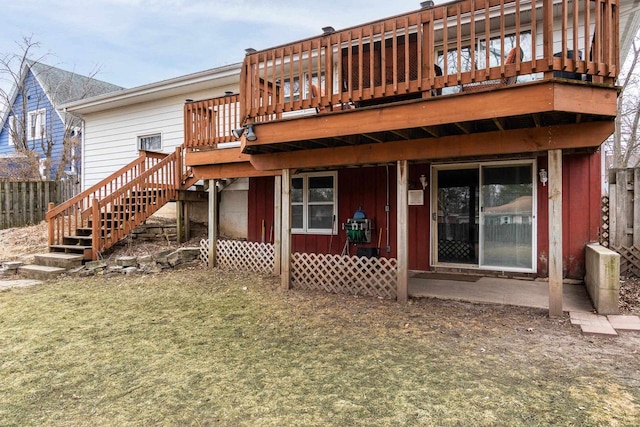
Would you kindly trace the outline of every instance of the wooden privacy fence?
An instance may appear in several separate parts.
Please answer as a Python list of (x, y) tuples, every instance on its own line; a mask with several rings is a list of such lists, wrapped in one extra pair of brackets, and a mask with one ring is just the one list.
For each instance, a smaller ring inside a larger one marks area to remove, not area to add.
[(79, 192), (80, 184), (74, 179), (61, 181), (0, 181), (0, 229), (23, 226), (38, 223), (43, 220), (50, 202), (58, 204), (72, 197)]
[(640, 168), (610, 169), (609, 174), (609, 191), (608, 206), (606, 206), (606, 197), (603, 201), (603, 222), (602, 235), (608, 234), (608, 246), (620, 254), (620, 272), (622, 276), (629, 276), (640, 277)]

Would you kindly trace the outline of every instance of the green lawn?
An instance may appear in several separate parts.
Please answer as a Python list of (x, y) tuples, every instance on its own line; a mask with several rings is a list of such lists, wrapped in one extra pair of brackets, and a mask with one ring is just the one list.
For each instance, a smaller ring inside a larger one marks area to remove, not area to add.
[(402, 306), (390, 301), (295, 291), (285, 293), (275, 290), (272, 278), (192, 269), (152, 276), (71, 279), (0, 293), (0, 424), (61, 426), (194, 425), (300, 426), (483, 425), (635, 425), (640, 417), (638, 355), (640, 340), (635, 334), (622, 339), (585, 338), (565, 321), (551, 321), (542, 311), (426, 300)]

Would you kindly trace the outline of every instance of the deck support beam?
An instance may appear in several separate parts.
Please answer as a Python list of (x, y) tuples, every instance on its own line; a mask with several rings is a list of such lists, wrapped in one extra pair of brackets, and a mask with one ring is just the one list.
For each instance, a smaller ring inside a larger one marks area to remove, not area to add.
[(281, 274), (281, 256), (282, 238), (281, 234), (282, 226), (282, 176), (275, 176), (274, 179), (274, 267), (273, 272), (276, 276)]
[(210, 178), (208, 192), (209, 192), (208, 203), (208, 239), (209, 243), (208, 252), (208, 267), (213, 269), (216, 265), (216, 259), (217, 255), (216, 253), (217, 231), (218, 224), (217, 223), (217, 195), (216, 180)]
[(175, 201), (176, 219), (176, 235), (178, 245), (182, 243), (189, 238), (185, 236), (184, 241), (183, 239), (184, 225), (183, 227), (184, 221), (183, 209), (186, 202), (180, 200)]
[(290, 289), (291, 283), (290, 279), (291, 241), (291, 194), (290, 190), (291, 186), (291, 169), (283, 169), (281, 178), (282, 184), (281, 208), (282, 212), (281, 239), (281, 289), (286, 290)]
[(563, 276), (562, 229), (562, 150), (558, 149), (548, 150), (548, 212), (549, 254), (549, 317), (561, 317), (563, 313)]
[(397, 162), (397, 170), (396, 174), (397, 182), (397, 258), (398, 262), (397, 281), (397, 301), (400, 303), (406, 303), (408, 299), (408, 261), (409, 253), (408, 212), (408, 160), (402, 160)]

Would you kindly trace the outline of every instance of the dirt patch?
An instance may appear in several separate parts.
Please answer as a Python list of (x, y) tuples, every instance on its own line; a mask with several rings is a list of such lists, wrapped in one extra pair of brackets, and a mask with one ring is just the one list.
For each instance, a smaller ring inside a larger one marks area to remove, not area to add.
[(26, 263), (32, 263), (34, 254), (44, 253), (48, 252), (47, 235), (48, 237), (48, 226), (45, 220), (37, 225), (0, 230), (0, 261), (20, 261)]
[[(45, 221), (33, 226), (13, 228), (0, 230), (0, 261), (21, 261), (25, 263), (33, 263), (33, 255), (48, 252), (47, 243), (48, 227)], [(167, 240), (149, 241), (143, 241), (126, 238), (117, 244), (108, 252), (104, 254), (106, 259), (114, 259), (120, 256), (138, 256), (151, 255), (169, 249), (189, 246), (198, 247), (202, 239), (206, 238), (206, 230), (199, 230), (200, 232), (193, 236), (190, 240), (179, 245), (175, 242)], [(622, 314), (640, 314), (640, 278), (622, 278), (620, 284), (620, 301), (619, 306)], [(153, 216), (146, 223), (154, 223), (167, 224), (176, 220)]]

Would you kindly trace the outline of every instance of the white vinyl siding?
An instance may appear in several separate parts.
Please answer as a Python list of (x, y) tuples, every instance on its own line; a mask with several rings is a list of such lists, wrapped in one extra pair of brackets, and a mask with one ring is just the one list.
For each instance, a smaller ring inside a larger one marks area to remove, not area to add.
[(184, 103), (187, 98), (199, 100), (223, 95), (225, 90), (237, 91), (237, 87), (224, 86), (220, 88), (216, 88), (169, 97), (156, 101), (140, 103), (115, 109), (85, 114), (85, 128), (83, 134), (83, 147), (82, 151), (83, 165), (83, 189), (88, 188), (138, 157), (138, 137), (158, 134), (162, 135), (161, 152), (169, 154), (184, 143)]

